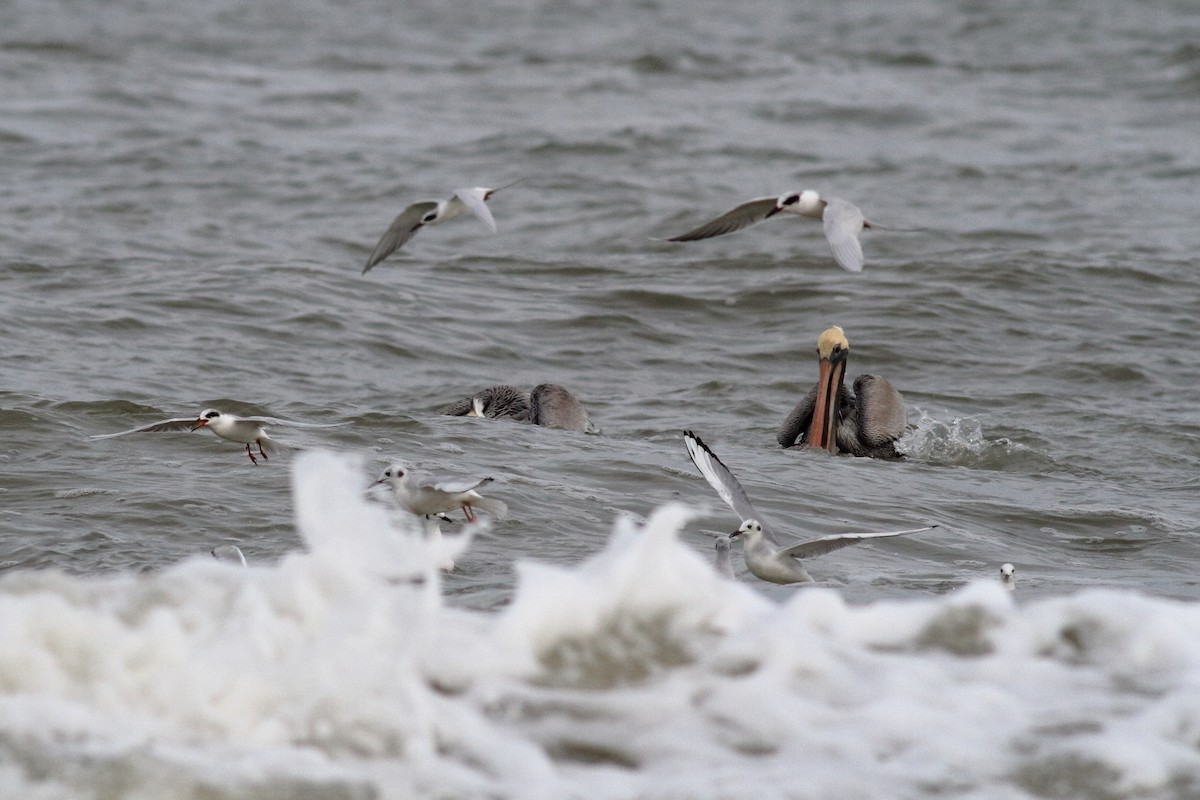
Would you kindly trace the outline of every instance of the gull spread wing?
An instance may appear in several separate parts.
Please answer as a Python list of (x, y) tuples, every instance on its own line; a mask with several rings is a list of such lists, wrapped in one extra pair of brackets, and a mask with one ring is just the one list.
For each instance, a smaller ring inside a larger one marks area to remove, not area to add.
[(327, 428), (343, 426), (351, 424), (349, 421), (333, 423), (319, 423), (303, 422), (263, 416), (252, 416), (240, 418), (246, 421), (264, 425), (275, 426), (310, 427), (311, 428)]
[(494, 232), (497, 230), (497, 225), (485, 201), (485, 197), (489, 196), (492, 190), (480, 188), (461, 188), (455, 190), (454, 194), (462, 203)]
[(175, 418), (152, 423), (128, 430), (116, 433), (91, 436), (92, 439), (105, 439), (140, 432), (163, 432), (188, 431), (197, 420), (196, 416), (182, 418)]
[(700, 472), (717, 493), (731, 508), (741, 520), (756, 519), (762, 525), (764, 536), (774, 543), (778, 544), (776, 537), (762, 517), (754, 508), (741, 484), (723, 462), (692, 431), (684, 431), (685, 444), (691, 458)]
[(838, 198), (832, 198), (827, 201), (822, 218), (825, 235), (837, 262), (846, 270), (854, 272), (861, 272), (865, 262), (858, 236), (864, 225), (864, 217), (857, 207), (845, 200)]
[(407, 242), (421, 225), (422, 217), (439, 206), (436, 201), (422, 201), (408, 206), (397, 216), (371, 253), (363, 270), (364, 274), (397, 250)]
[(768, 214), (776, 208), (778, 199), (773, 196), (751, 200), (700, 226), (682, 234), (668, 239), (673, 242), (700, 240), (735, 232), (766, 219)]
[(870, 539), (891, 537), (916, 533), (933, 529), (939, 526), (932, 525), (927, 527), (887, 532), (834, 534), (803, 542), (780, 550), (778, 554), (797, 558), (813, 558)]

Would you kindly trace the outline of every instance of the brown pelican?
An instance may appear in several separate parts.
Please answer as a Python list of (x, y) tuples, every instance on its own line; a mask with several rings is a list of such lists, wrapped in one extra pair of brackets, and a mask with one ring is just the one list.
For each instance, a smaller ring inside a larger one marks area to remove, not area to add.
[(521, 389), (508, 385), (500, 385), (487, 388), (467, 398), (448, 405), (439, 410), (439, 414), (459, 416), (476, 416), (494, 419), (510, 419), (542, 426), (584, 432), (596, 431), (579, 399), (559, 384), (539, 384), (528, 395)]
[(881, 458), (900, 458), (894, 444), (907, 430), (907, 417), (902, 398), (885, 378), (864, 374), (855, 380), (852, 393), (843, 384), (849, 345), (842, 328), (835, 326), (824, 331), (818, 339), (819, 375), (817, 384), (793, 410), (779, 430), (778, 440), (782, 447), (805, 446), (825, 449), (832, 453), (845, 452), (858, 456)]

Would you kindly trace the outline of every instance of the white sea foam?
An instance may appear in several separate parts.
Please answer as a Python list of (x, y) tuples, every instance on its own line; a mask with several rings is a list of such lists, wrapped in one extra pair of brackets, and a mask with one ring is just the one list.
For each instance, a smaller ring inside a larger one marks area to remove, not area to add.
[(386, 510), (362, 499), (363, 470), (330, 454), (306, 453), (295, 464), (296, 521), (308, 548), (274, 565), (234, 571), (203, 555), (163, 574), (87, 579), (53, 573), (11, 573), (0, 584), (0, 798), (96, 798), (106, 786), (125, 798), (270, 796), (341, 798), (436, 796), (521, 798), (744, 797), (880, 797), (1183, 796), (1200, 788), (1200, 605), (1099, 590), (1018, 605), (991, 575), (949, 596), (851, 606), (833, 589), (799, 589), (782, 605), (714, 573), (709, 560), (676, 540), (687, 513), (678, 507), (660, 508), (643, 527), (620, 519), (608, 547), (574, 570), (522, 563), (515, 601), (496, 615), (453, 609), (440, 600), (438, 558), (418, 531), (397, 531)]

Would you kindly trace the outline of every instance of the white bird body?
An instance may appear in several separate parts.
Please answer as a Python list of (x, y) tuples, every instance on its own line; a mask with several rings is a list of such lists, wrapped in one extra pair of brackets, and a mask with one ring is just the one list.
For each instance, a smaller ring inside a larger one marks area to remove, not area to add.
[(768, 219), (780, 213), (786, 213), (822, 221), (826, 238), (838, 264), (847, 271), (858, 272), (862, 270), (865, 262), (858, 236), (862, 229), (876, 227), (865, 219), (861, 211), (849, 201), (835, 197), (824, 198), (816, 191), (805, 190), (774, 197), (757, 198), (744, 203), (714, 219), (683, 234), (667, 239), (674, 242), (700, 240), (735, 232)]
[(730, 539), (742, 539), (743, 553), (749, 571), (760, 579), (777, 584), (805, 583), (813, 580), (798, 559), (816, 557), (866, 540), (911, 534), (939, 527), (935, 525), (918, 528), (886, 532), (831, 534), (784, 547), (778, 546), (778, 540), (754, 509), (744, 489), (726, 465), (692, 432), (684, 431), (685, 444), (695, 465), (718, 494), (742, 519), (740, 527), (730, 535)]
[(411, 471), (401, 464), (394, 464), (386, 468), (376, 483), (390, 486), (399, 505), (411, 513), (424, 516), (450, 512), (461, 508), (469, 521), (475, 522), (474, 508), (482, 509), (498, 519), (503, 518), (507, 511), (507, 505), (501, 501), (482, 497), (475, 489), (493, 481), (492, 477), (442, 480), (420, 480)]
[(486, 203), (497, 192), (513, 183), (498, 188), (472, 187), (455, 189), (453, 194), (446, 199), (419, 201), (408, 206), (395, 218), (370, 255), (363, 270), (363, 275), (391, 255), (413, 237), (420, 228), (440, 224), (460, 216), (469, 210), (495, 233), (497, 225)]
[(282, 443), (269, 437), (266, 430), (270, 426), (288, 426), (321, 428), (342, 426), (349, 423), (335, 423), (327, 424), (299, 422), (261, 416), (243, 417), (214, 409), (205, 409), (196, 417), (174, 418), (160, 421), (117, 433), (92, 436), (93, 439), (104, 439), (144, 432), (193, 431), (203, 427), (211, 431), (220, 438), (246, 445), (246, 451), (251, 461), (257, 465), (257, 460), (251, 451), (250, 445), (256, 445), (263, 459), (284, 449), (292, 449), (292, 445)]

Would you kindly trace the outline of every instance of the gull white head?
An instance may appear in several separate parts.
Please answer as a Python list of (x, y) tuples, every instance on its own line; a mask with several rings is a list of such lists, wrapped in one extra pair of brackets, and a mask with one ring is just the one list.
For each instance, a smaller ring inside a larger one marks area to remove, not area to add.
[(749, 519), (742, 522), (737, 530), (728, 535), (731, 540), (742, 537), (747, 544), (752, 545), (761, 540), (763, 533), (762, 527), (758, 520), (754, 519)]
[(407, 483), (407, 477), (409, 473), (406, 467), (400, 463), (394, 463), (386, 468), (382, 473), (380, 477), (373, 485), (385, 484), (395, 488), (399, 488)]
[(1000, 568), (1000, 579), (1005, 588), (1011, 591), (1015, 591), (1015, 568), (1013, 564), (1009, 563), (1005, 563)]

